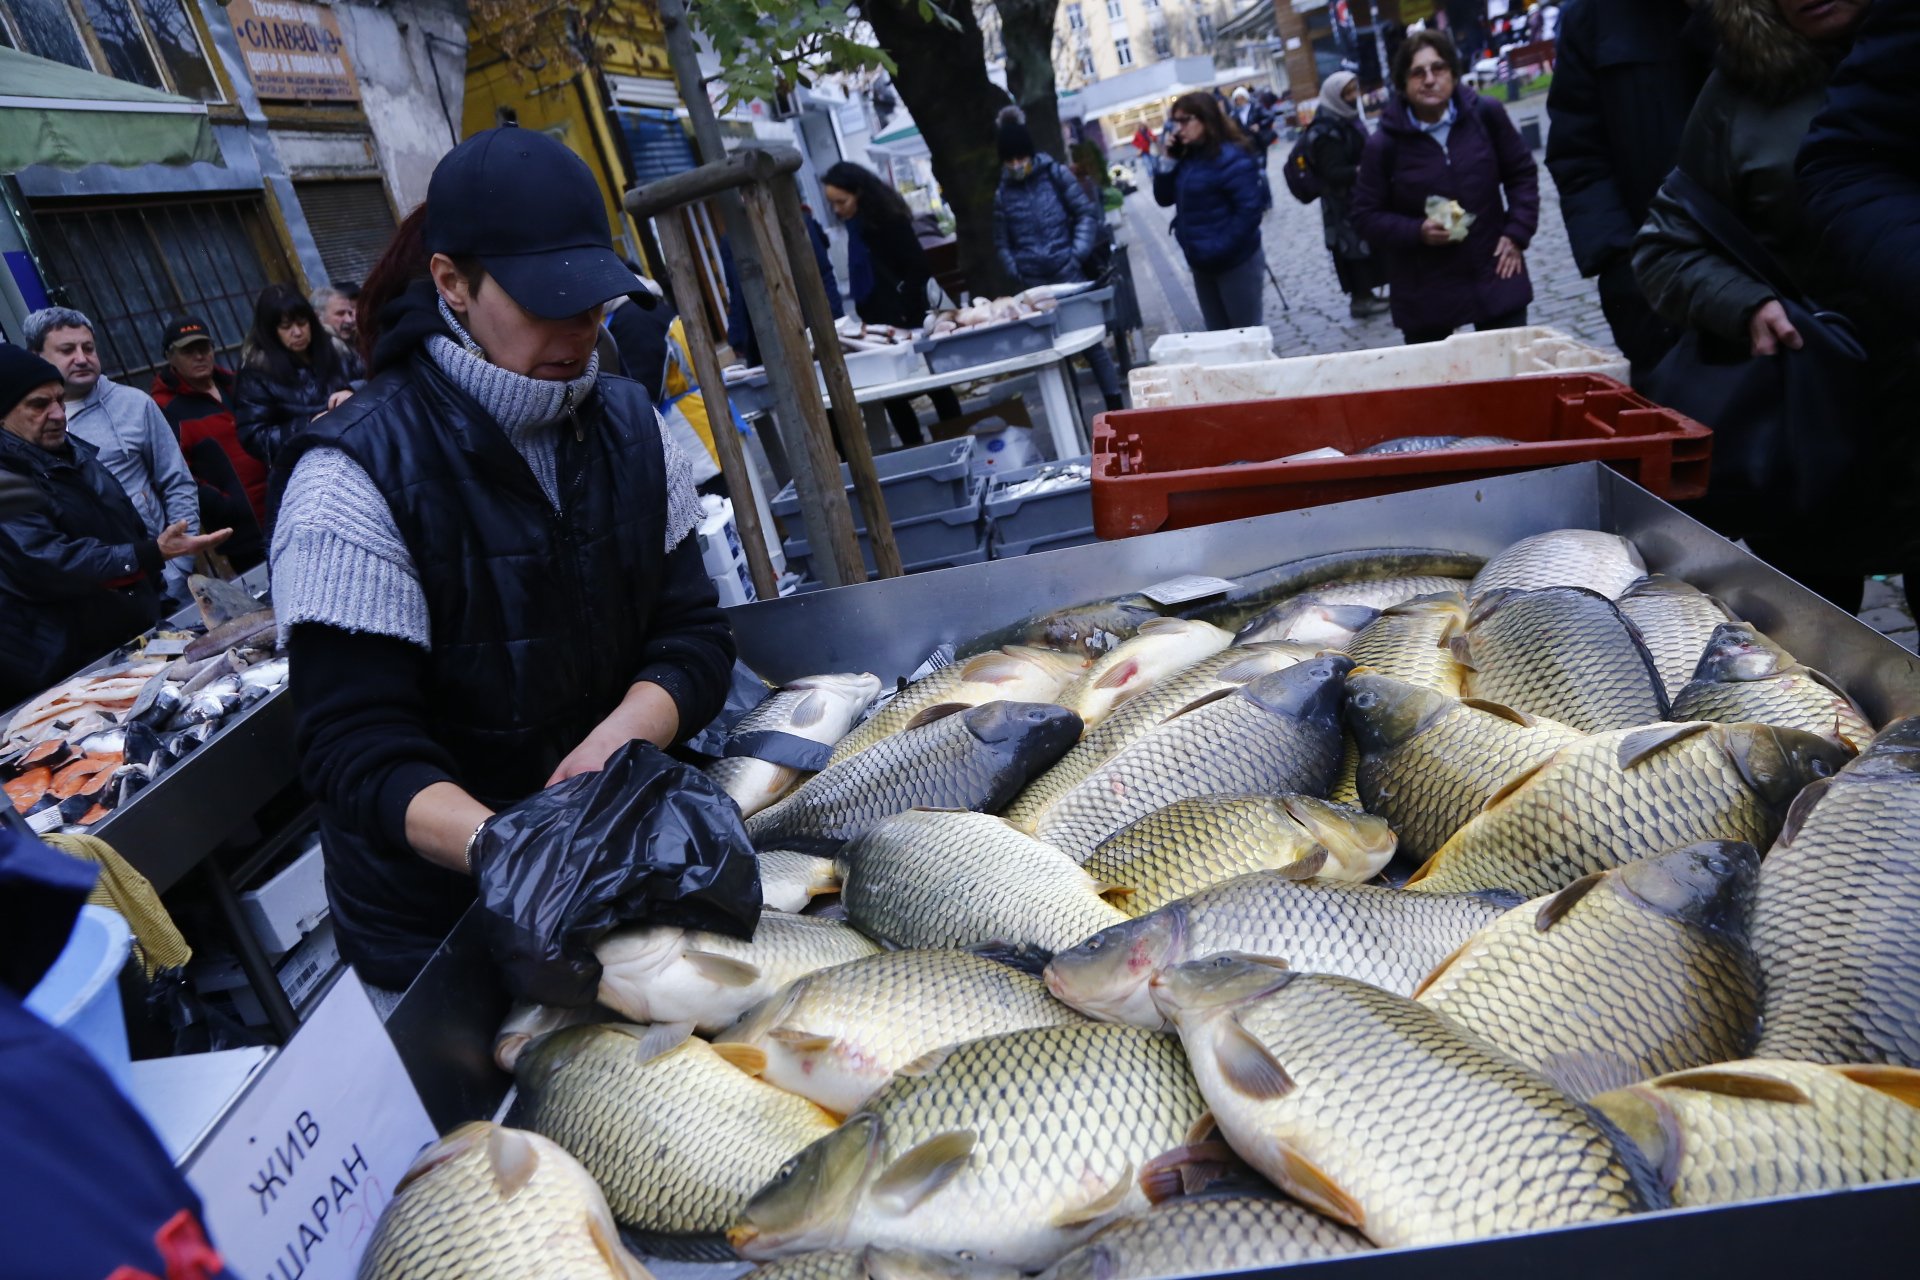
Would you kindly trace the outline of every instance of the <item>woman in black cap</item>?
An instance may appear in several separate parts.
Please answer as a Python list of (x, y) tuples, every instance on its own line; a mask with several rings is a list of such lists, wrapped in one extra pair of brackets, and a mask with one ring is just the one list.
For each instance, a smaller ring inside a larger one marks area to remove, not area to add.
[(623, 294), (653, 304), (613, 251), (603, 199), (584, 162), (544, 133), (507, 126), (472, 136), (435, 168), (426, 204), (407, 219), (363, 290), (360, 328), (372, 375), (365, 388), (286, 444), (272, 557), (277, 615), (289, 635), (299, 745), (307, 787), (320, 799), (329, 897), (343, 955), (377, 986), (404, 987), (475, 896), (473, 851), (489, 815), (555, 782), (600, 768), (616, 749), (638, 738), (663, 747), (699, 731), (721, 707), (735, 648), (692, 533), (702, 515), (687, 459), (664, 440), (656, 413), (639, 383), (599, 373), (595, 347), (604, 303)]

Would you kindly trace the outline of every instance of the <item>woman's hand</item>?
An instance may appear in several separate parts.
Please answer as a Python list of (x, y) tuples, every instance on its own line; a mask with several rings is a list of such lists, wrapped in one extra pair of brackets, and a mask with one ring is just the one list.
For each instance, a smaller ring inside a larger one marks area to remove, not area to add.
[(194, 555), (224, 543), (233, 531), (229, 528), (202, 535), (193, 535), (186, 532), (188, 521), (183, 519), (168, 525), (161, 531), (156, 540), (161, 556), (168, 560)]
[(1523, 253), (1509, 237), (1503, 236), (1498, 240), (1495, 251), (1496, 273), (1499, 279), (1510, 279), (1522, 273), (1525, 269)]
[(1788, 318), (1782, 305), (1777, 299), (1770, 299), (1753, 313), (1748, 322), (1752, 356), (1772, 356), (1782, 348), (1796, 350), (1803, 346), (1803, 340)]
[(326, 409), (331, 410), (337, 408), (354, 394), (351, 389), (344, 389), (334, 393), (328, 397)]
[(1450, 232), (1445, 225), (1434, 219), (1430, 218), (1424, 220), (1420, 228), (1420, 236), (1423, 243), (1430, 246), (1444, 246), (1451, 243)]
[(647, 682), (633, 684), (621, 703), (556, 768), (545, 784), (550, 786), (581, 774), (599, 771), (618, 749), (636, 739), (642, 739), (664, 748), (672, 742), (679, 726), (678, 708), (671, 697), (657, 685)]

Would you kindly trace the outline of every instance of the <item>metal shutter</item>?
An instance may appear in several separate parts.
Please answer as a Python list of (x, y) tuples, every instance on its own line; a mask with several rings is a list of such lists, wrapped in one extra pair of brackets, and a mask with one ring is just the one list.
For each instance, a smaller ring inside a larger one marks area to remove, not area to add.
[(671, 110), (619, 107), (614, 112), (624, 135), (633, 169), (633, 179), (636, 186), (641, 186), (696, 167), (692, 146), (684, 127)]
[(331, 282), (362, 283), (388, 243), (397, 225), (382, 182), (375, 179), (297, 182), (293, 185)]

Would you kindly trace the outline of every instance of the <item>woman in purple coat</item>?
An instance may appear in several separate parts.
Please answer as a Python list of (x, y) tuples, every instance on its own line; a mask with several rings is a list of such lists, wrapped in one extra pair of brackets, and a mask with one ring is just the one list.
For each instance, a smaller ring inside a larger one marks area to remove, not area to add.
[[(1409, 344), (1441, 340), (1466, 323), (1483, 330), (1524, 326), (1532, 293), (1523, 254), (1537, 226), (1539, 202), (1536, 164), (1503, 107), (1458, 84), (1460, 59), (1447, 35), (1425, 30), (1410, 36), (1394, 55), (1391, 74), (1398, 90), (1366, 147), (1352, 198), (1352, 222), (1385, 263), (1391, 291), (1391, 317)], [(1473, 218), (1462, 240), (1426, 211), (1430, 197), (1457, 202)]]

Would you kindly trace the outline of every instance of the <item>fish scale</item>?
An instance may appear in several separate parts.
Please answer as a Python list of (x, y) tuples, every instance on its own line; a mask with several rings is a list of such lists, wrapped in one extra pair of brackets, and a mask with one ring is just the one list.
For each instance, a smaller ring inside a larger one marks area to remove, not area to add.
[(647, 1271), (621, 1244), (604, 1196), (587, 1172), (559, 1146), (541, 1136), (484, 1122), (463, 1125), (423, 1152), (397, 1185), (368, 1242), (357, 1272), (359, 1280), (464, 1280), (469, 1277), (547, 1275), (583, 1280), (649, 1280)]
[[(1222, 1008), (1197, 1006), (1189, 992), (1188, 970), (1200, 970), (1211, 980), (1239, 965), (1256, 972), (1265, 966), (1225, 957), (1182, 967), (1161, 989), (1216, 1121), (1235, 1151), (1287, 1191), (1353, 1225), (1380, 1247), (1433, 1244), (1624, 1217), (1650, 1207), (1651, 1180), (1595, 1119), (1545, 1080), (1413, 1001), (1351, 979), (1326, 975), (1281, 973), (1265, 981), (1278, 984)], [(1255, 1095), (1237, 1064), (1274, 1063), (1283, 1074)]]
[[(1740, 840), (1766, 850), (1778, 829), (1787, 802), (1802, 786), (1843, 763), (1846, 752), (1808, 734), (1763, 725), (1658, 725), (1593, 735), (1559, 750), (1455, 833), (1408, 881), (1408, 890), (1460, 892), (1499, 887), (1531, 896), (1556, 892), (1580, 877), (1664, 850), (1709, 839)], [(1737, 761), (1744, 756), (1769, 793), (1755, 792)], [(1658, 743), (1628, 767), (1620, 762), (1636, 743)]]
[[(841, 673), (803, 678), (771, 694), (739, 720), (728, 733), (731, 740), (773, 730), (830, 747), (846, 735), (855, 720), (880, 692), (879, 678), (866, 673)], [(704, 767), (702, 771), (735, 800), (747, 817), (786, 795), (807, 776), (806, 772), (746, 755), (724, 757)]]
[(1099, 885), (1061, 851), (997, 818), (982, 814), (914, 810), (883, 821), (844, 851), (843, 903), (853, 924), (865, 933), (900, 946), (963, 947), (991, 941), (1056, 949), (1073, 944), (1125, 916), (1099, 896)]
[(1708, 844), (1655, 855), (1515, 908), (1479, 932), (1423, 984), (1418, 1000), (1543, 1074), (1578, 1100), (1652, 1076), (1738, 1057), (1747, 1053), (1758, 1027), (1760, 974), (1746, 937), (1746, 924), (1760, 859), (1751, 846)]
[(1466, 630), (1453, 644), (1467, 668), (1462, 692), (1592, 733), (1644, 724), (1666, 718), (1668, 707), (1664, 686), (1650, 654), (1619, 610), (1606, 598), (1585, 589), (1558, 587), (1478, 596)]
[(1105, 720), (1091, 728), (1062, 758), (1033, 781), (1003, 810), (1002, 816), (1028, 832), (1047, 810), (1101, 763), (1180, 710), (1221, 689), (1241, 686), (1259, 677), (1312, 658), (1319, 651), (1310, 645), (1286, 643), (1260, 643), (1233, 647), (1213, 655), (1172, 676), (1117, 707)]
[(817, 972), (774, 995), (718, 1039), (757, 1046), (769, 1055), (762, 1078), (845, 1115), (853, 1112), (896, 1071), (932, 1050), (990, 1035), (1083, 1021), (1082, 1016), (1053, 998), (1037, 978), (965, 950), (918, 949), (884, 953)]
[(1457, 697), (1464, 673), (1447, 643), (1467, 622), (1466, 600), (1454, 591), (1403, 602), (1390, 608), (1361, 631), (1343, 650), (1357, 666)]
[(837, 742), (828, 762), (834, 766), (903, 731), (921, 713), (936, 705), (956, 703), (972, 706), (995, 701), (1051, 701), (1085, 664), (1078, 658), (1041, 649), (1016, 647), (983, 653), (936, 670), (907, 686)]
[(1361, 883), (1379, 873), (1395, 849), (1394, 835), (1383, 820), (1312, 797), (1218, 795), (1181, 801), (1143, 817), (1100, 844), (1081, 868), (1102, 883), (1133, 890), (1115, 905), (1135, 918), (1209, 886), (1250, 872), (1283, 868), (1324, 850), (1328, 855), (1320, 877)]
[(1352, 675), (1345, 712), (1348, 726), (1369, 745), (1360, 752), (1356, 779), (1361, 805), (1386, 819), (1399, 838), (1401, 852), (1416, 857), (1429, 856), (1476, 814), (1502, 785), (1581, 737), (1578, 731), (1545, 718), (1514, 717), (1369, 673)]
[(1668, 697), (1675, 697), (1691, 679), (1701, 656), (1716, 627), (1733, 619), (1722, 602), (1681, 580), (1656, 573), (1633, 584), (1616, 602), (1622, 613), (1635, 625), (1653, 658)]
[(1178, 800), (1214, 793), (1298, 792), (1323, 796), (1336, 776), (1341, 747), (1337, 698), (1349, 661), (1323, 657), (1274, 673), (1155, 727), (1095, 769), (1036, 822), (1033, 832), (1077, 860), (1085, 858), (1101, 841), (1133, 821)]
[[(781, 1178), (755, 1195), (730, 1238), (742, 1255), (759, 1259), (808, 1248), (876, 1244), (965, 1252), (981, 1261), (1035, 1269), (1048, 1265), (1109, 1222), (1148, 1207), (1136, 1175), (1149, 1160), (1180, 1146), (1205, 1109), (1177, 1039), (1141, 1029), (1087, 1023), (986, 1037), (956, 1047), (914, 1074), (899, 1077), (835, 1134), (812, 1146)], [(920, 1144), (961, 1135), (960, 1164), (950, 1178), (908, 1202), (874, 1193), (874, 1178)], [(837, 1170), (846, 1201), (822, 1188), (823, 1170)], [(836, 1161), (835, 1152), (863, 1150), (869, 1158)], [(839, 1205), (832, 1214), (816, 1207), (830, 1198)]]
[(1752, 721), (1805, 730), (1856, 749), (1871, 740), (1874, 729), (1848, 700), (1805, 671), (1790, 671), (1762, 680), (1718, 682), (1698, 681), (1688, 684), (1674, 701), (1672, 715), (1675, 720), (1705, 720), (1730, 723)]
[(1067, 1003), (1096, 1017), (1151, 1027), (1163, 1025), (1146, 989), (1153, 976), (1187, 960), (1229, 951), (1281, 958), (1294, 970), (1343, 974), (1405, 995), (1475, 933), (1515, 903), (1511, 896), (1414, 894), (1375, 885), (1293, 879), (1283, 873), (1255, 872), (1211, 887), (1148, 915), (1110, 928), (1052, 959), (1045, 974), (1050, 991)]
[(1756, 1056), (1834, 1063), (1888, 1063), (1920, 1069), (1920, 840), (1920, 716), (1892, 724), (1835, 777), (1808, 789), (1797, 802), (1780, 839), (1763, 865), (1755, 910), (1754, 945), (1767, 983), (1763, 1028)]
[(1470, 579), (1433, 575), (1413, 575), (1400, 577), (1329, 583), (1309, 588), (1301, 593), (1327, 605), (1355, 605), (1384, 610), (1421, 596), (1464, 591), (1469, 586)]
[(1473, 578), (1469, 595), (1475, 598), (1502, 588), (1531, 589), (1560, 586), (1579, 587), (1595, 591), (1611, 599), (1620, 596), (1647, 573), (1644, 561), (1634, 543), (1619, 535), (1584, 529), (1559, 529), (1530, 536), (1513, 543), (1487, 562)]
[(798, 1151), (833, 1129), (833, 1119), (816, 1105), (742, 1073), (702, 1040), (690, 1037), (650, 1057), (653, 1045), (672, 1041), (645, 1037), (639, 1028), (602, 1024), (563, 1030), (528, 1047), (515, 1065), (520, 1089), (514, 1121), (557, 1142), (577, 1158), (600, 1185), (619, 1223), (645, 1235), (704, 1237), (723, 1232), (749, 1196)]
[[(1920, 1075), (1907, 1069), (1872, 1066), (1833, 1066), (1758, 1057), (1670, 1075), (1596, 1098), (1593, 1103), (1654, 1158), (1667, 1164), (1672, 1176), (1671, 1197), (1677, 1207), (1816, 1193), (1870, 1183), (1910, 1179), (1920, 1175)], [(1739, 1096), (1763, 1089), (1776, 1096)]]
[(1180, 1198), (1156, 1205), (1141, 1215), (1111, 1225), (1042, 1274), (1039, 1280), (1153, 1280), (1158, 1277), (1269, 1267), (1368, 1251), (1373, 1247), (1364, 1237), (1297, 1203), (1268, 1194), (1209, 1194)]

